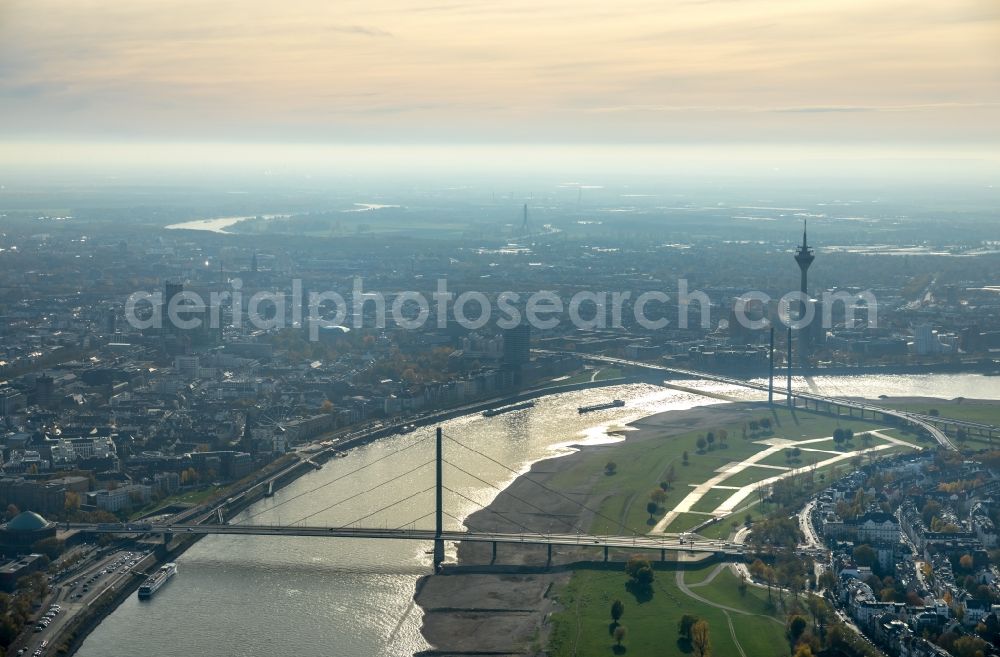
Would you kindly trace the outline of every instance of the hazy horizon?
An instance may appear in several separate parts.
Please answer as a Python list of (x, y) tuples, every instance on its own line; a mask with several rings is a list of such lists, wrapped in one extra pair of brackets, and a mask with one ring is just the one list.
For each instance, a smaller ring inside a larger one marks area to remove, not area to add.
[(985, 0), (961, 0), (931, 7), (893, 0), (850, 0), (833, 4), (775, 0), (630, 0), (613, 8), (597, 2), (488, 3), (477, 0), (419, 6), (395, 0), (331, 3), (314, 0), (197, 3), (186, 0), (152, 0), (138, 4), (44, 0), (7, 2), (0, 10), (0, 163), (5, 168), (174, 166), (266, 166), (268, 160), (324, 164), (332, 151), (363, 148), (367, 159), (414, 160), (435, 152), (463, 168), (470, 160), (461, 150), (476, 147), (504, 157), (503, 149), (628, 149), (642, 160), (649, 148), (704, 152), (728, 167), (732, 151), (785, 151), (777, 161), (798, 150), (804, 163), (854, 150), (854, 162), (901, 153), (900, 160), (923, 160), (963, 152), (974, 156), (958, 175), (977, 174), (977, 166), (994, 169), (1000, 136), (1000, 8)]

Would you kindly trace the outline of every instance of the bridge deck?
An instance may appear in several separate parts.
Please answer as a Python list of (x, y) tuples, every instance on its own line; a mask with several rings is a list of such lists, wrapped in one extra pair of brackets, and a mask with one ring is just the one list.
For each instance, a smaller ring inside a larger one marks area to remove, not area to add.
[(118, 526), (90, 524), (69, 524), (67, 528), (96, 533), (120, 534), (125, 533), (161, 533), (201, 535), (213, 534), (230, 535), (384, 539), (430, 541), (437, 540), (530, 545), (550, 545), (621, 549), (684, 551), (743, 554), (742, 545), (720, 540), (698, 539), (681, 541), (679, 537), (661, 536), (602, 536), (552, 533), (542, 534), (522, 533), (518, 534), (456, 531), (445, 531), (438, 537), (432, 529), (396, 529), (310, 526), (169, 524), (165, 525), (126, 524)]

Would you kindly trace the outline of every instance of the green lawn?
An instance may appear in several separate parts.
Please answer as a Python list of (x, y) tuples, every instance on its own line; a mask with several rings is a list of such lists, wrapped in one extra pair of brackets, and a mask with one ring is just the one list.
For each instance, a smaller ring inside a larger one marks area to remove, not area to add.
[[(939, 400), (920, 402), (895, 402), (891, 399), (879, 400), (879, 404), (886, 407), (928, 414), (932, 414), (931, 410), (936, 410), (941, 417), (951, 418), (1000, 426), (1000, 402), (985, 400)], [(970, 436), (966, 442), (968, 447), (974, 449), (981, 449), (987, 447), (1000, 446), (1000, 436), (991, 442), (987, 438), (976, 436)], [(903, 435), (901, 432), (893, 435), (909, 441), (914, 441), (915, 437)]]
[(937, 400), (929, 402), (895, 402), (891, 399), (879, 400), (878, 404), (889, 408), (929, 414), (931, 410), (937, 410), (940, 416), (945, 417), (989, 424), (1000, 426), (1000, 402), (993, 401), (973, 400), (959, 402), (952, 400)]
[(724, 485), (741, 486), (749, 485), (771, 477), (781, 475), (783, 471), (770, 468), (756, 467), (750, 466), (742, 471), (732, 475), (724, 481)]
[[(699, 501), (692, 506), (691, 511), (709, 512), (713, 511), (736, 491), (725, 489), (717, 489), (713, 488), (705, 493)], [(723, 482), (723, 485), (729, 485), (728, 482)]]
[(700, 524), (710, 519), (709, 515), (690, 513), (679, 513), (672, 522), (666, 527), (666, 531), (675, 533), (687, 531)]
[[(550, 484), (560, 490), (594, 494), (602, 499), (599, 505), (601, 515), (595, 518), (591, 531), (598, 534), (645, 533), (650, 529), (646, 507), (651, 490), (658, 487), (669, 467), (674, 466), (675, 479), (663, 509), (669, 510), (691, 491), (691, 484), (699, 484), (716, 475), (717, 470), (731, 463), (740, 461), (766, 448), (754, 439), (741, 439), (742, 424), (728, 424), (714, 430), (725, 429), (729, 435), (726, 446), (718, 445), (699, 454), (696, 443), (705, 431), (693, 431), (641, 443), (626, 440), (610, 449), (591, 452), (579, 460), (573, 467), (554, 476)], [(845, 424), (837, 419), (800, 410), (793, 413), (783, 408), (771, 413), (774, 436), (798, 439), (830, 436), (838, 426), (850, 426), (855, 432), (881, 427), (858, 419)], [(765, 468), (750, 468), (721, 484), (742, 486), (778, 475), (781, 471)], [(698, 511), (712, 511), (733, 492), (724, 490), (713, 490), (692, 509)], [(668, 529), (681, 532), (703, 521), (707, 516), (691, 514), (690, 518), (680, 518)], [(616, 475), (604, 475), (605, 464), (610, 461), (617, 463)], [(822, 458), (822, 454), (805, 452), (799, 465), (807, 465), (813, 455)], [(783, 455), (772, 457), (777, 465), (786, 465)], [(689, 464), (684, 466), (681, 458), (684, 451), (689, 453)]]
[(596, 374), (595, 380), (605, 380), (619, 378), (622, 376), (622, 371), (617, 368), (603, 368)]
[[(690, 613), (708, 621), (713, 655), (726, 656), (738, 655), (724, 611), (685, 595), (676, 585), (674, 571), (657, 570), (651, 599), (641, 601), (626, 589), (627, 576), (622, 572), (580, 570), (575, 572), (567, 585), (556, 592), (562, 609), (552, 616), (553, 628), (550, 643), (550, 654), (556, 657), (578, 657), (614, 655), (614, 642), (609, 631), (611, 603), (616, 599), (621, 599), (626, 608), (621, 622), (628, 630), (624, 654), (642, 656), (686, 657), (691, 653), (678, 644), (677, 624), (683, 614)], [(759, 616), (747, 616), (730, 612), (737, 638), (748, 657), (783, 657), (788, 651), (782, 624)], [(747, 599), (740, 599), (733, 583), (733, 608), (760, 607), (762, 602), (748, 589)], [(701, 570), (684, 574), (687, 582), (702, 581), (714, 565)], [(715, 582), (707, 586), (695, 588), (693, 592), (708, 599), (714, 598), (716, 586)], [(718, 591), (722, 590), (731, 583), (724, 581)]]
[(188, 491), (174, 495), (146, 505), (130, 514), (132, 519), (151, 514), (158, 509), (165, 508), (175, 504), (187, 504), (196, 505), (206, 501), (214, 496), (222, 493), (227, 488), (222, 486), (206, 486), (205, 488)]
[(553, 382), (553, 385), (566, 385), (586, 382), (590, 382), (595, 370), (590, 369), (585, 369), (568, 377), (568, 378)]
[[(566, 585), (556, 592), (562, 609), (553, 615), (550, 654), (559, 657), (615, 654), (614, 642), (609, 631), (611, 602), (620, 598), (627, 606), (622, 622), (628, 629), (625, 654), (683, 657), (690, 653), (677, 643), (677, 622), (683, 613), (693, 613), (710, 622), (713, 654), (727, 657), (738, 654), (724, 611), (685, 595), (676, 584), (674, 571), (658, 570), (652, 598), (640, 600), (625, 588), (626, 576), (622, 571), (577, 570)], [(694, 431), (641, 443), (629, 441), (586, 453), (573, 467), (554, 476), (549, 485), (570, 493), (590, 493), (602, 501), (590, 531), (597, 533), (623, 533), (619, 522), (638, 532), (648, 532), (646, 505), (650, 494), (672, 465), (676, 476), (664, 508), (671, 509), (697, 485), (716, 475), (719, 468), (764, 450), (768, 446), (741, 438), (742, 424), (717, 427), (729, 432), (728, 445), (699, 453), (695, 442), (706, 432)], [(692, 591), (710, 601), (746, 611), (751, 615), (729, 612), (737, 639), (748, 657), (779, 657), (789, 653), (782, 622), (776, 622), (765, 591), (750, 586), (744, 596), (739, 594), (736, 578), (726, 569), (711, 582)], [(867, 421), (855, 420), (848, 422), (799, 410), (794, 413), (783, 409), (772, 412), (773, 435), (795, 440), (831, 436), (835, 428), (849, 426), (856, 432), (883, 427)], [(750, 468), (720, 483), (739, 487), (779, 475), (781, 471), (770, 468)], [(706, 537), (723, 538), (730, 536), (733, 519), (741, 522), (748, 511), (744, 510), (698, 531)], [(703, 513), (681, 513), (666, 529), (670, 532), (687, 531), (711, 518)], [(713, 488), (692, 509), (696, 511), (712, 511), (735, 491)], [(816, 487), (853, 467), (848, 461), (816, 470)], [(713, 566), (685, 573), (687, 583), (702, 583)], [(832, 455), (804, 451), (800, 465)], [(743, 505), (755, 517), (760, 515), (752, 495)], [(614, 476), (603, 471), (610, 460), (617, 464)], [(682, 465), (682, 452), (689, 453), (689, 465)], [(881, 456), (908, 447), (899, 447), (877, 453)], [(784, 466), (784, 454), (778, 453), (779, 464)]]
[(622, 378), (622, 371), (618, 368), (601, 368), (599, 369), (585, 369), (570, 376), (568, 378), (553, 382), (554, 385), (566, 385), (593, 381), (600, 381), (619, 378)]
[(741, 524), (745, 513), (732, 517), (728, 517), (720, 520), (698, 531), (699, 535), (712, 539), (726, 539), (734, 532), (731, 524), (734, 519)]
[(930, 438), (920, 441), (915, 433), (909, 431), (905, 432), (902, 429), (894, 428), (893, 429), (883, 430), (879, 432), (894, 438), (907, 442), (919, 448), (928, 447), (932, 446), (933, 440)]
[[(702, 597), (712, 602), (744, 610), (756, 614), (771, 616), (776, 613), (772, 606), (768, 601), (767, 590), (754, 586), (748, 586), (745, 595), (740, 595), (738, 587), (738, 580), (729, 568), (725, 568), (707, 585), (697, 587), (692, 590)], [(689, 586), (698, 581), (686, 574), (685, 581)], [(694, 570), (691, 574), (699, 572)]]

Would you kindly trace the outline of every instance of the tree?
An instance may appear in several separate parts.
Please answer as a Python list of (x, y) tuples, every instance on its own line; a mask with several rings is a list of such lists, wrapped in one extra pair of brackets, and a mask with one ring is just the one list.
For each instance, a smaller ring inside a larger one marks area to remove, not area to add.
[(961, 556), (959, 560), (959, 564), (962, 570), (971, 571), (973, 567), (973, 559), (970, 554), (966, 554)]
[(667, 499), (667, 495), (665, 491), (660, 488), (656, 488), (651, 491), (650, 496), (651, 500), (659, 505), (663, 504)]
[(615, 628), (613, 636), (617, 646), (621, 647), (623, 642), (627, 636), (627, 629), (624, 625), (620, 625)]
[(684, 613), (678, 622), (678, 632), (681, 637), (690, 641), (692, 637), (692, 628), (700, 619), (695, 615)]
[(617, 469), (617, 465), (614, 461), (609, 461), (605, 466), (605, 474), (609, 476), (614, 475)]
[(659, 505), (654, 501), (648, 501), (646, 509), (649, 514), (649, 520), (650, 522), (654, 521), (654, 515), (659, 509)]
[(624, 613), (625, 608), (623, 602), (617, 599), (612, 603), (610, 612), (613, 620), (616, 625)]
[(655, 575), (651, 565), (648, 560), (638, 556), (629, 557), (626, 567), (626, 572), (632, 580), (631, 584), (641, 590), (649, 589), (654, 581)]
[(65, 493), (64, 508), (67, 512), (73, 512), (79, 510), (80, 506), (80, 499), (79, 494), (74, 491), (68, 491)]
[(8, 505), (6, 511), (6, 520), (10, 520), (17, 516), (20, 512), (17, 506), (12, 503)]
[(716, 440), (715, 434), (712, 432), (708, 432), (705, 439), (710, 449), (713, 447)]
[(770, 431), (772, 424), (771, 419), (766, 417), (761, 419), (759, 423), (762, 429), (766, 431)]
[(705, 450), (707, 443), (705, 437), (699, 437), (696, 442), (697, 447), (699, 452), (701, 452)]
[(870, 546), (866, 544), (863, 544), (854, 548), (852, 555), (856, 565), (872, 567), (877, 561), (877, 555), (874, 549)]
[(688, 465), (689, 460), (689, 456), (687, 451), (685, 449), (682, 454), (682, 461), (683, 465)]
[(725, 446), (727, 442), (728, 437), (728, 433), (726, 429), (721, 429), (717, 432), (717, 436), (720, 446)]
[(797, 644), (804, 631), (808, 626), (808, 621), (802, 615), (793, 615), (789, 620), (787, 630), (788, 637), (791, 645), (793, 647)]
[(709, 626), (706, 620), (699, 620), (691, 627), (691, 643), (694, 650), (695, 657), (709, 657), (711, 654), (711, 648)]

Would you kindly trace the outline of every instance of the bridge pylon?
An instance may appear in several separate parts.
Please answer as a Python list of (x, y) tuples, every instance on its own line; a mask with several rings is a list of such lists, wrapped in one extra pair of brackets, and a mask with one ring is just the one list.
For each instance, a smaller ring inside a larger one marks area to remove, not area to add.
[(769, 359), (768, 397), (768, 404), (773, 406), (774, 384), (774, 328), (773, 324), (770, 328)]
[(787, 404), (791, 409), (793, 406), (792, 381), (792, 342), (793, 336), (791, 324), (789, 325), (787, 331), (787, 353), (786, 360), (787, 368), (786, 375), (787, 373), (786, 385), (787, 389), (786, 393), (787, 397)]
[(443, 531), (443, 431), (439, 426), (436, 431), (436, 465), (435, 508), (435, 534), (433, 554), (433, 563), (435, 571), (439, 570), (445, 559), (444, 541), (442, 537)]

